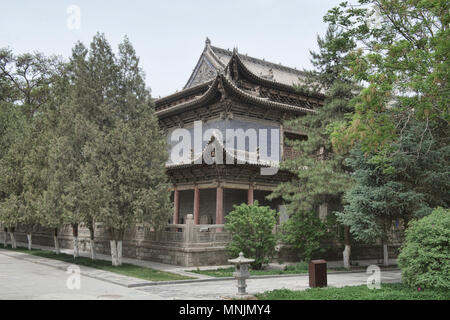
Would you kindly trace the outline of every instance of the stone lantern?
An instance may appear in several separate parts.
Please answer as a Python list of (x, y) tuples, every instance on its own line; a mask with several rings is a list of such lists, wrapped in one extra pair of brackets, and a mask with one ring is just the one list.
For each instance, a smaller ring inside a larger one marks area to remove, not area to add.
[(235, 271), (233, 275), (238, 281), (238, 286), (237, 284), (238, 291), (238, 295), (246, 295), (246, 278), (247, 280), (250, 276), (249, 269), (249, 264), (255, 261), (254, 259), (248, 259), (244, 257), (243, 252), (240, 252), (238, 258), (228, 260), (228, 263), (229, 262), (235, 265)]

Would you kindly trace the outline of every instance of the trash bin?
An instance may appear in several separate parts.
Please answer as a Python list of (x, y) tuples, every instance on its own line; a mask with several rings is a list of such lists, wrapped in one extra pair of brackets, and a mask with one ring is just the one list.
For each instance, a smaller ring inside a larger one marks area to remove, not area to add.
[(309, 264), (309, 285), (311, 288), (318, 287), (326, 287), (327, 285), (327, 264), (325, 260), (311, 260)]

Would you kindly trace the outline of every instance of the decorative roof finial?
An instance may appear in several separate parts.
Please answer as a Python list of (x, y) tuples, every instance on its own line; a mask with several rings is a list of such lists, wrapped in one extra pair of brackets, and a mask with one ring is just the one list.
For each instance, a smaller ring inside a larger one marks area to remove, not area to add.
[(236, 54), (238, 53), (238, 48), (236, 47), (233, 48), (233, 53)]
[(205, 43), (206, 45), (210, 45), (211, 43), (210, 39), (207, 37), (206, 38)]

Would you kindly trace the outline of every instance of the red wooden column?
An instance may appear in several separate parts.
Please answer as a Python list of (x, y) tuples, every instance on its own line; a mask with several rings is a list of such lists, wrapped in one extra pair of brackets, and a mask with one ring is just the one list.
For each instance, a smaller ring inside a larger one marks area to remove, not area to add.
[(179, 190), (175, 189), (174, 192), (174, 207), (173, 220), (173, 224), (178, 224), (179, 222)]
[(199, 224), (199, 214), (200, 196), (200, 191), (197, 185), (196, 185), (194, 189), (194, 224)]
[[(223, 188), (222, 186), (218, 186), (217, 188), (216, 195), (216, 224), (223, 224)], [(215, 230), (218, 232), (222, 232), (222, 228), (219, 228)]]
[(253, 204), (254, 200), (254, 189), (253, 185), (250, 185), (248, 191), (248, 203), (249, 205)]

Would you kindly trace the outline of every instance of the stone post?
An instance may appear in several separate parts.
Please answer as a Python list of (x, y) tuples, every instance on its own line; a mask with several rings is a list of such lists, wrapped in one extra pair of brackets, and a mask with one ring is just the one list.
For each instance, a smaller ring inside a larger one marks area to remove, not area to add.
[(188, 214), (186, 217), (186, 224), (184, 236), (184, 241), (185, 243), (189, 243), (193, 241), (194, 225), (194, 219), (192, 214)]

